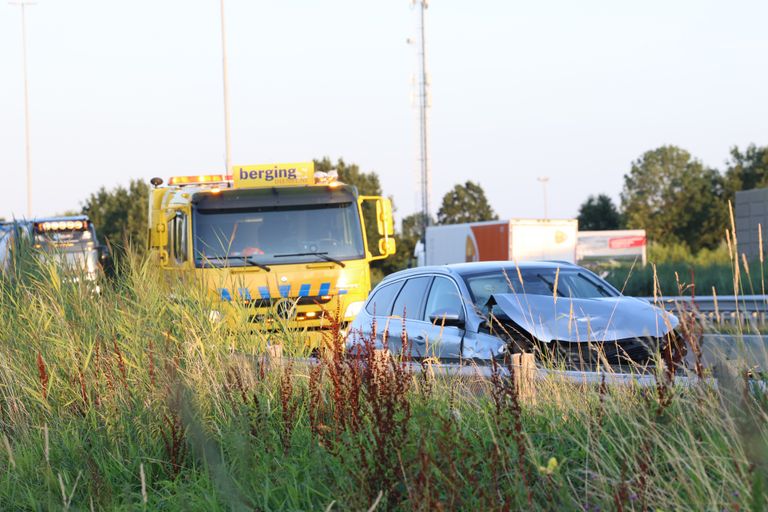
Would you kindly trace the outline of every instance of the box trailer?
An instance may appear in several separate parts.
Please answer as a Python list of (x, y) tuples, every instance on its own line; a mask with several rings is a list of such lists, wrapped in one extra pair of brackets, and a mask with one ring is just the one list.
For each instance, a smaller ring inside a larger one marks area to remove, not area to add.
[(511, 219), (506, 220), (435, 226), (428, 227), (426, 234), (426, 251), (424, 265), (437, 265), (464, 262), (510, 260), (515, 261), (538, 260), (560, 260), (575, 263), (578, 226), (577, 219)]
[(620, 261), (637, 261), (642, 264), (646, 264), (647, 243), (646, 230), (616, 230), (582, 231), (578, 232), (577, 247), (577, 262), (581, 265), (586, 265), (594, 263), (612, 263)]

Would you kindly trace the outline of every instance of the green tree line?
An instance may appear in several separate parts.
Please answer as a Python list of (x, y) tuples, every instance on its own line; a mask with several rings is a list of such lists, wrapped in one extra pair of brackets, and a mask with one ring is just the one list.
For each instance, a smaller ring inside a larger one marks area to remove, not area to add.
[[(739, 190), (768, 186), (768, 148), (752, 144), (743, 150), (737, 147), (732, 148), (724, 171), (707, 166), (684, 149), (669, 144), (647, 151), (634, 161), (625, 175), (618, 206), (607, 193), (589, 196), (580, 206), (578, 216), (580, 230), (629, 229), (645, 229), (658, 254), (678, 254), (716, 251), (722, 243), (728, 220), (728, 204)], [(112, 245), (120, 248), (129, 243), (139, 250), (145, 248), (149, 184), (140, 180), (132, 180), (127, 187), (119, 186), (109, 190), (103, 187), (88, 197), (83, 204), (82, 212), (89, 215), (103, 236)], [(456, 185), (443, 196), (436, 219), (428, 219), (435, 224), (447, 224), (493, 220), (498, 218), (480, 185), (471, 181)], [(394, 271), (415, 265), (414, 250), (422, 236), (424, 219), (419, 212), (399, 218), (395, 204), (397, 251), (397, 255), (374, 264), (375, 279)], [(356, 164), (324, 157), (314, 161), (318, 171), (336, 170), (341, 180), (356, 187), (363, 195), (384, 195), (379, 176), (375, 170), (364, 171)], [(366, 210), (364, 214), (367, 228), (375, 230), (375, 212)], [(378, 239), (377, 233), (369, 232), (369, 238), (374, 244)]]
[(580, 206), (578, 218), (581, 230), (626, 228), (633, 229), (645, 229), (651, 242), (668, 246), (681, 246), (696, 254), (702, 250), (714, 250), (723, 242), (729, 217), (728, 203), (733, 203), (737, 191), (768, 186), (768, 147), (759, 147), (753, 144), (742, 150), (737, 147), (732, 147), (724, 172), (707, 166), (684, 149), (670, 145), (664, 146), (645, 152), (631, 164), (629, 172), (624, 175), (624, 182), (618, 207), (607, 194), (591, 196)]

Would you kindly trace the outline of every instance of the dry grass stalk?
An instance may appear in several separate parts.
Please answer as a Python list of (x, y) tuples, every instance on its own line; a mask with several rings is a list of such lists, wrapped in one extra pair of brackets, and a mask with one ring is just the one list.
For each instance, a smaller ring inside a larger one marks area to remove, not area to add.
[(47, 464), (50, 465), (50, 460), (49, 437), (49, 430), (47, 424), (43, 426), (44, 444), (44, 456)]
[(82, 471), (79, 471), (70, 493), (67, 496), (66, 488), (62, 476), (60, 472), (58, 474), (58, 479), (62, 496), (62, 504), (64, 510), (69, 510), (71, 505), (72, 500), (80, 479), (82, 475)]
[(3, 440), (4, 446), (6, 450), (9, 462), (12, 469), (16, 469), (16, 464), (12, 448), (9, 441), (8, 437), (3, 433)]
[(148, 500), (146, 482), (144, 467), (144, 463), (140, 463), (140, 472), (141, 488), (142, 502), (146, 505)]
[(721, 322), (721, 317), (720, 317), (718, 301), (716, 289), (713, 285), (712, 287), (712, 293), (714, 305), (715, 315), (716, 321), (719, 325)]
[(758, 241), (759, 257), (761, 280), (761, 292), (765, 297), (765, 286), (764, 263), (764, 252), (762, 230), (762, 225), (760, 222), (758, 225)]

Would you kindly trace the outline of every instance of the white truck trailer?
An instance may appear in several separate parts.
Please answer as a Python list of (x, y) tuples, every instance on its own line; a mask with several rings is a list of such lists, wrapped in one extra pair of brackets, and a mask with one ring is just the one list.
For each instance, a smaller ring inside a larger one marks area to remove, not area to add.
[(577, 253), (577, 261), (580, 265), (601, 264), (608, 264), (623, 261), (630, 262), (635, 261), (645, 266), (647, 253), (647, 239), (645, 230), (639, 230), (616, 230), (582, 231), (578, 232)]
[(495, 261), (504, 260), (519, 261), (542, 260), (560, 260), (575, 263), (578, 228), (578, 221), (574, 219), (510, 219), (506, 220), (435, 226), (428, 227), (426, 234), (426, 252), (423, 264), (434, 265), (478, 261)]

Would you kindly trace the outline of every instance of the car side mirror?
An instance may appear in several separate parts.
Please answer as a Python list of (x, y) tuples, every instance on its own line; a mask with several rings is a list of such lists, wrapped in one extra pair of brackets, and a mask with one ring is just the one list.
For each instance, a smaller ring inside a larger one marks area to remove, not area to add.
[(430, 322), (434, 325), (463, 327), (465, 323), (465, 320), (463, 312), (448, 308), (434, 310), (429, 316)]

